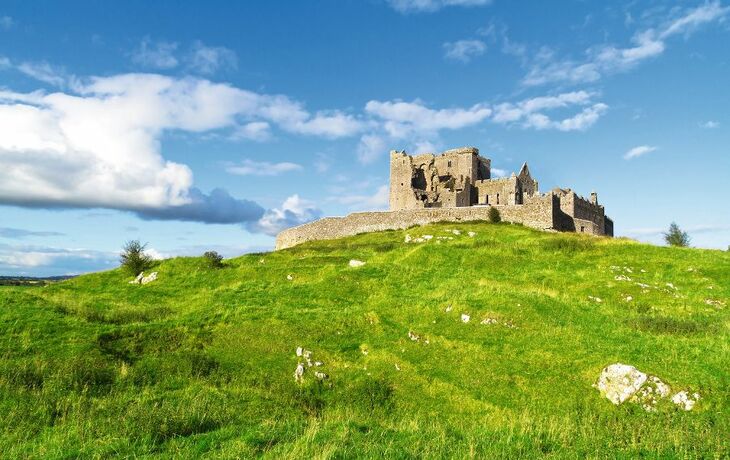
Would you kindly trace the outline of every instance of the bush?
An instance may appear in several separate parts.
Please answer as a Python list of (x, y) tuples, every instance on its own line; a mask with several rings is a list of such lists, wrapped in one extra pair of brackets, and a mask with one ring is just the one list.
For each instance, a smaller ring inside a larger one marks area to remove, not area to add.
[(120, 257), (121, 266), (133, 276), (136, 276), (151, 267), (153, 258), (145, 253), (146, 244), (142, 244), (139, 240), (130, 240), (123, 247), (123, 251)]
[(671, 246), (684, 247), (688, 247), (690, 242), (690, 237), (685, 231), (684, 233), (674, 221), (670, 225), (668, 232), (664, 233), (664, 238), (666, 243)]
[(497, 223), (501, 222), (501, 215), (498, 209), (492, 206), (488, 211), (488, 215), (489, 221), (493, 223)]
[(215, 251), (208, 251), (203, 254), (203, 258), (205, 259), (207, 265), (211, 268), (215, 269), (224, 267), (222, 262), (223, 258), (220, 254)]

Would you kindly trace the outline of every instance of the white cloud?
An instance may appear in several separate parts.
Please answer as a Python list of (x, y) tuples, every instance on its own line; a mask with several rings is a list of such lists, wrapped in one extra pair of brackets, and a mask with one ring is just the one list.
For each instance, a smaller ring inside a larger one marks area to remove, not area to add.
[(344, 194), (332, 197), (332, 200), (346, 206), (351, 210), (355, 211), (362, 210), (378, 210), (387, 209), (389, 205), (389, 187), (386, 185), (380, 185), (374, 193), (370, 195), (364, 194)]
[(624, 154), (624, 159), (628, 160), (650, 153), (658, 149), (654, 146), (645, 145), (641, 145), (633, 148), (628, 151)]
[(491, 175), (498, 178), (501, 177), (505, 177), (509, 174), (507, 170), (492, 167), (491, 169), (490, 167)]
[(368, 114), (380, 119), (384, 124), (384, 128), (390, 136), (401, 139), (416, 134), (435, 134), (441, 130), (455, 130), (474, 125), (488, 118), (493, 111), (484, 104), (478, 104), (466, 109), (459, 108), (434, 110), (427, 107), (420, 101), (406, 102), (397, 100), (384, 102), (372, 100), (366, 104), (365, 110)]
[(234, 51), (224, 47), (205, 46), (201, 41), (196, 41), (193, 45), (188, 60), (188, 64), (191, 69), (204, 74), (211, 74), (222, 68), (236, 69), (237, 65), (237, 57)]
[(232, 139), (247, 139), (262, 142), (271, 139), (270, 123), (266, 122), (257, 121), (259, 122), (252, 122), (239, 126), (232, 134)]
[(4, 16), (0, 16), (0, 29), (7, 30), (11, 29), (15, 23), (12, 17), (6, 15)]
[(252, 231), (264, 233), (268, 235), (275, 236), (281, 231), (287, 228), (299, 225), (318, 219), (321, 215), (321, 211), (317, 208), (313, 202), (301, 198), (296, 194), (287, 198), (280, 208), (269, 209), (257, 222), (248, 223), (247, 228)]
[(66, 76), (63, 70), (52, 66), (46, 62), (39, 62), (35, 63), (31, 62), (25, 62), (17, 65), (17, 70), (39, 81), (47, 83), (54, 86), (61, 87), (66, 86), (69, 77)]
[(118, 253), (98, 251), (79, 248), (73, 248), (69, 249), (27, 245), (12, 245), (0, 244), (0, 275), (26, 275), (45, 276), (62, 274), (73, 274), (111, 268), (118, 263)]
[(449, 6), (481, 6), (490, 4), (492, 0), (387, 0), (391, 7), (402, 13), (417, 12), (433, 12)]
[(357, 155), (360, 162), (366, 164), (371, 163), (387, 152), (388, 150), (387, 140), (382, 136), (372, 134), (362, 135), (357, 148)]
[(460, 40), (455, 42), (448, 42), (443, 44), (445, 51), (445, 57), (449, 59), (460, 61), (466, 63), (470, 61), (474, 57), (480, 56), (485, 53), (487, 48), (485, 43), (479, 40)]
[(700, 127), (707, 129), (712, 129), (716, 128), (720, 126), (720, 123), (716, 121), (708, 120), (710, 121), (700, 123)]
[(284, 96), (265, 95), (202, 79), (169, 77), (151, 74), (124, 74), (110, 77), (97, 77), (75, 85), (73, 91), (47, 94), (43, 92), (23, 93), (0, 91), (0, 203), (24, 206), (98, 207), (133, 211), (146, 219), (171, 219), (223, 223), (244, 222), (257, 219), (265, 212), (257, 203), (235, 199), (222, 189), (205, 194), (193, 186), (193, 173), (186, 165), (166, 160), (161, 153), (160, 142), (164, 132), (173, 130), (200, 133), (213, 130), (242, 130), (250, 135), (263, 130), (264, 124), (272, 123), (287, 132), (336, 137), (350, 134), (359, 123), (351, 116), (338, 112), (323, 112), (312, 115), (299, 103)]
[(675, 35), (691, 33), (702, 25), (717, 21), (723, 21), (730, 11), (730, 7), (722, 7), (719, 1), (713, 1), (689, 10), (685, 10), (681, 16), (666, 22), (663, 26), (638, 32), (632, 38), (632, 47), (618, 47), (610, 45), (592, 47), (586, 50), (586, 59), (578, 61), (568, 59), (556, 60), (552, 52), (544, 48), (538, 54), (532, 67), (521, 83), (527, 86), (535, 86), (550, 83), (566, 82), (574, 84), (595, 82), (607, 74), (626, 71), (633, 68), (643, 61), (660, 55), (665, 51), (667, 39)]
[[(607, 104), (599, 103), (593, 103), (592, 98), (596, 95), (585, 91), (578, 91), (574, 92), (564, 93), (555, 96), (545, 96), (532, 98), (516, 103), (503, 103), (496, 106), (493, 121), (497, 123), (511, 124), (516, 123), (525, 128), (532, 128), (540, 130), (549, 129), (555, 129), (561, 131), (569, 131), (584, 130), (593, 125), (608, 108)], [(581, 111), (569, 117), (558, 120), (554, 120), (543, 113), (545, 111), (566, 108), (572, 106), (583, 106)]]
[(301, 170), (302, 166), (298, 164), (289, 162), (272, 163), (268, 162), (260, 162), (248, 159), (244, 159), (240, 164), (233, 164), (226, 166), (226, 172), (237, 175), (275, 176), (287, 172)]
[(179, 44), (174, 42), (158, 41), (152, 41), (149, 37), (145, 37), (141, 42), (138, 48), (132, 52), (131, 58), (133, 62), (144, 67), (159, 69), (170, 69), (178, 66), (179, 61), (175, 54)]

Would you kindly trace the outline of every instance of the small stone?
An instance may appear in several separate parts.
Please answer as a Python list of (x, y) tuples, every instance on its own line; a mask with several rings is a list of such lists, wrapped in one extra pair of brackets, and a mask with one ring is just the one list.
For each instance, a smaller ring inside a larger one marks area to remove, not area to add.
[(621, 274), (623, 275), (619, 275), (615, 276), (615, 280), (618, 281), (631, 281), (631, 280), (628, 276)]
[(141, 272), (141, 273), (137, 275), (137, 277), (133, 280), (128, 283), (130, 284), (140, 284), (142, 279), (144, 278), (144, 272)]
[(318, 372), (318, 371), (314, 373), (315, 377), (320, 380), (324, 380), (328, 379), (328, 375), (322, 372)]
[(365, 266), (365, 262), (358, 260), (353, 259), (349, 261), (349, 266), (354, 268), (363, 266), (364, 264)]
[(303, 354), (303, 348), (301, 347), (297, 347), (296, 350), (296, 355), (297, 357), (301, 357)]
[(459, 236), (457, 235), (461, 235), (461, 231), (456, 229), (452, 230), (452, 232), (453, 234)]
[(429, 240), (433, 238), (433, 235), (424, 235), (421, 237), (425, 240)]
[(626, 296), (625, 299), (626, 302), (631, 302), (633, 299), (633, 297), (629, 295), (630, 296)]
[(294, 275), (288, 274), (287, 276), (287, 280), (292, 281), (294, 279), (293, 276)]
[(316, 361), (315, 363), (314, 361), (314, 366), (317, 367), (319, 367), (323, 365), (324, 363), (320, 361)]
[(445, 312), (447, 312), (447, 313), (452, 311), (452, 305), (450, 305), (446, 307)]
[(468, 236), (473, 238), (474, 237), (478, 234), (474, 233), (476, 232), (470, 231), (466, 234), (468, 234)]
[(408, 234), (406, 234), (404, 240), (405, 243), (410, 243), (412, 241), (412, 237)]
[(602, 299), (598, 297), (590, 296), (588, 296), (588, 299), (594, 301), (598, 303), (602, 303)]
[(295, 370), (294, 375), (295, 382), (300, 383), (303, 381), (303, 376), (305, 372), (305, 368), (303, 364), (299, 362)]
[(420, 341), (420, 336), (411, 331), (408, 332), (408, 337), (413, 341)]
[(484, 319), (480, 322), (480, 324), (485, 325), (497, 324), (498, 321), (494, 318), (490, 318), (492, 317)]
[(464, 323), (468, 323), (470, 320), (470, 315), (464, 313), (462, 314), (461, 315), (461, 321)]
[(683, 410), (688, 411), (692, 410), (697, 402), (700, 398), (700, 396), (697, 392), (690, 395), (687, 391), (684, 390), (679, 392), (672, 397), (672, 402)]

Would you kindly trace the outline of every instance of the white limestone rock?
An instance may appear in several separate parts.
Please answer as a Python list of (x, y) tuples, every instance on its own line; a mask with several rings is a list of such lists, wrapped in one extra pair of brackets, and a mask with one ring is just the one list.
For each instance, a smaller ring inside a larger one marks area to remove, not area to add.
[(355, 268), (360, 267), (365, 265), (366, 263), (362, 261), (354, 259), (353, 259), (349, 261), (349, 266)]
[(461, 321), (464, 323), (468, 323), (470, 320), (470, 315), (463, 313), (461, 315)]
[(658, 377), (650, 375), (642, 387), (631, 397), (630, 401), (641, 405), (643, 409), (649, 412), (656, 412), (656, 406), (660, 399), (668, 397), (672, 389)]
[(140, 284), (145, 285), (154, 281), (157, 279), (157, 272), (152, 272), (150, 275), (142, 277), (140, 281)]
[(287, 280), (292, 281), (293, 281), (294, 277), (293, 279), (293, 275), (289, 274), (287, 276)]
[(631, 398), (642, 386), (646, 381), (648, 376), (634, 367), (626, 364), (617, 363), (608, 366), (602, 370), (601, 374), (595, 386), (601, 394), (614, 404), (618, 405)]
[(410, 243), (412, 241), (412, 237), (408, 234), (406, 234), (404, 240), (405, 243)]
[(496, 324), (498, 323), (497, 319), (493, 318), (490, 317), (490, 318), (483, 319), (480, 323), (480, 324), (485, 325), (489, 325)]
[(129, 282), (129, 284), (140, 284), (142, 279), (144, 278), (144, 272), (140, 272), (135, 279)]
[(457, 235), (461, 235), (461, 231), (456, 229), (452, 230), (452, 232), (453, 234), (459, 236)]
[(700, 395), (696, 392), (691, 394), (687, 391), (683, 390), (675, 394), (672, 398), (672, 402), (683, 410), (688, 411), (692, 410), (697, 402), (700, 398)]
[(305, 372), (305, 368), (303, 364), (302, 363), (298, 363), (294, 373), (294, 378), (296, 383), (300, 383), (303, 381), (303, 377)]
[(317, 371), (317, 372), (314, 373), (315, 377), (320, 380), (325, 380), (329, 378), (329, 376), (325, 373)]
[(411, 331), (408, 332), (408, 336), (412, 341), (416, 341), (416, 342), (420, 341), (420, 336), (415, 333)]
[(301, 357), (303, 354), (304, 349), (301, 347), (297, 347), (296, 350), (296, 355), (297, 357)]
[(468, 236), (473, 238), (474, 237), (478, 234), (474, 233), (476, 232), (470, 231), (468, 232)]

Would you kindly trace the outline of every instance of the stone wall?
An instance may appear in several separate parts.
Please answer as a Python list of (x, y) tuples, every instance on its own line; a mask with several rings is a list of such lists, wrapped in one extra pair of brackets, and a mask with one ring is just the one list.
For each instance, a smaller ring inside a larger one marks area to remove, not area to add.
[[(288, 248), (308, 241), (340, 238), (366, 232), (403, 229), (416, 225), (423, 225), (443, 221), (461, 222), (466, 221), (488, 220), (489, 206), (472, 206), (466, 207), (417, 209), (376, 212), (366, 212), (354, 213), (344, 217), (329, 217), (283, 231), (277, 236), (276, 245), (277, 250)], [(550, 194), (540, 197), (532, 197), (525, 205), (515, 206), (494, 206), (500, 210), (503, 221), (523, 224), (530, 227), (546, 230), (554, 229), (554, 197)]]

